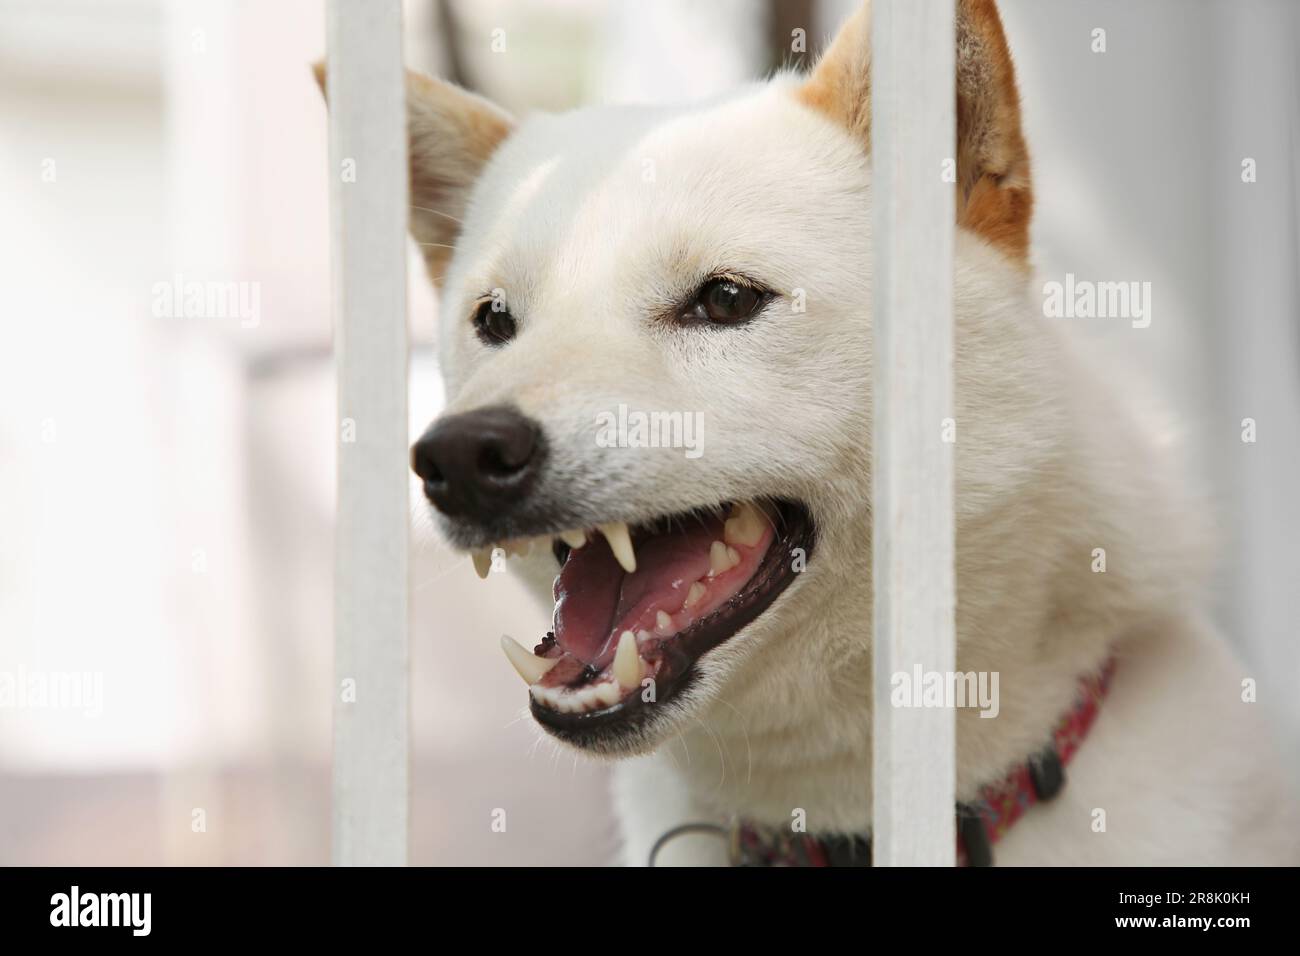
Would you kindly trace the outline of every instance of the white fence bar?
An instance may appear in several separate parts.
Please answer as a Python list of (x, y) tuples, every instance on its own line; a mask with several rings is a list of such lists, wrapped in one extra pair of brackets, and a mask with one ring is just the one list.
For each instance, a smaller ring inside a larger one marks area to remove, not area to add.
[(335, 677), (333, 772), (333, 863), (340, 865), (403, 865), (407, 859), (408, 803), (408, 496), (406, 253), (408, 172), (400, 0), (328, 0), (327, 19), (333, 299), (339, 418), (335, 600)]
[(950, 673), (954, 668), (954, 592), (953, 445), (943, 440), (943, 419), (953, 416), (952, 325), (954, 185), (942, 176), (944, 160), (955, 157), (954, 10), (953, 0), (876, 0), (873, 6), (872, 105), (874, 305), (874, 462), (873, 466), (874, 664), (873, 858), (876, 865), (954, 866), (956, 834), (954, 811), (954, 713), (950, 708), (891, 707), (891, 676), (920, 665), (925, 672)]

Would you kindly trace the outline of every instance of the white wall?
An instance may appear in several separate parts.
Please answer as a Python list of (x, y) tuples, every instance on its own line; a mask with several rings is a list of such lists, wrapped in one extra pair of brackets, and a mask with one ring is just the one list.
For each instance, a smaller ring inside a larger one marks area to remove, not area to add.
[[(1295, 546), (1300, 516), (1294, 493), (1300, 466), (1300, 301), (1297, 297), (1297, 193), (1300, 92), (1295, 63), (1300, 41), (1300, 6), (1287, 0), (1145, 0), (1137, 4), (1120, 0), (1000, 0), (1018, 72), (1035, 180), (1034, 255), (1044, 277), (1152, 281), (1151, 327), (1136, 330), (1126, 321), (1092, 320), (1090, 330), (1121, 362), (1130, 362), (1152, 377), (1183, 429), (1194, 479), (1206, 482), (1222, 528), (1218, 582), (1208, 600), (1259, 680), (1262, 704), (1278, 709), (1300, 733), (1300, 696), (1291, 691), (1300, 669), (1300, 554)], [(1259, 182), (1241, 182), (1241, 159), (1248, 156), (1258, 161)], [(1259, 441), (1241, 443), (1243, 417), (1259, 420)], [(1107, 52), (1092, 52), (1093, 29), (1106, 30)]]

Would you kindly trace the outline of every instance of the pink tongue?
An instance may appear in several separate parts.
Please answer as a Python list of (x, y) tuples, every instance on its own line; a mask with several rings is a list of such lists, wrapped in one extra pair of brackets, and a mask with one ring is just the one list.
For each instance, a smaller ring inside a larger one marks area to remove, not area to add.
[(558, 644), (566, 651), (590, 665), (603, 666), (611, 656), (624, 623), (635, 623), (648, 608), (661, 608), (671, 613), (680, 609), (690, 585), (708, 572), (710, 543), (722, 537), (722, 520), (711, 520), (703, 524), (695, 523), (685, 529), (643, 538), (635, 542), (637, 571), (627, 575), (616, 561), (604, 537), (597, 535), (580, 549), (573, 551), (562, 569), (555, 588), (555, 635)]

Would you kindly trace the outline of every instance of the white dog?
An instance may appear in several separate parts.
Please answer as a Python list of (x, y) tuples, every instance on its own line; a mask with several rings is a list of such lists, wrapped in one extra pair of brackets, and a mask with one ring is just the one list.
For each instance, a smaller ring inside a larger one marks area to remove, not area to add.
[[(616, 792), (628, 863), (645, 863), (656, 840), (685, 823), (713, 823), (733, 838), (686, 832), (664, 844), (658, 862), (859, 862), (871, 827), (871, 330), (870, 15), (865, 8), (847, 23), (810, 76), (784, 74), (721, 101), (678, 109), (600, 107), (516, 122), (492, 105), (445, 82), (410, 76), (412, 227), (441, 293), (441, 355), (451, 402), (412, 453), (446, 535), (484, 570), (499, 543), (532, 576), (556, 599), (552, 629), (533, 651), (507, 643), (507, 654), (530, 686), (531, 712), (549, 733), (586, 752), (620, 758)], [(1206, 521), (1142, 400), (1089, 367), (1065, 323), (1046, 318), (1026, 261), (1032, 187), (1010, 54), (992, 0), (963, 0), (958, 4), (956, 320), (957, 670), (997, 678), (996, 717), (969, 706), (957, 710), (957, 779), (965, 857), (1008, 864), (1217, 864), (1296, 860), (1295, 804), (1243, 682), (1249, 677), (1206, 622)]]

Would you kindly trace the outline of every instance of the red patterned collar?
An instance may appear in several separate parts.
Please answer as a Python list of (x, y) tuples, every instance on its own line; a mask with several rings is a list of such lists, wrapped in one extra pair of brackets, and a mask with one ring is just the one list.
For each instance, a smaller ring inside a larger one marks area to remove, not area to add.
[[(1111, 657), (1097, 673), (1081, 679), (1077, 699), (1053, 729), (1051, 742), (1000, 780), (981, 789), (977, 801), (957, 806), (957, 861), (959, 866), (992, 866), (992, 846), (1036, 803), (1054, 798), (1065, 784), (1064, 770), (1084, 740), (1109, 689), (1116, 662)], [(862, 835), (819, 836), (764, 829), (742, 821), (730, 829), (730, 855), (732, 866), (871, 866), (870, 838)]]

